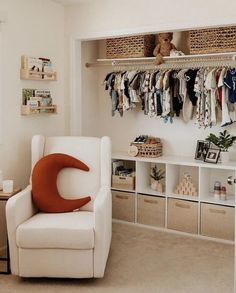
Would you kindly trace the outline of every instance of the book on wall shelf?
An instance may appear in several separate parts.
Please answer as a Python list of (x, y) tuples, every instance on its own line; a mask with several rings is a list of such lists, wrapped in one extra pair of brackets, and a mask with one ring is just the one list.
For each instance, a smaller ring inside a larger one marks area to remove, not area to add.
[(23, 55), (22, 57), (21, 55), (21, 68), (20, 75), (21, 79), (34, 80), (44, 80), (55, 81), (57, 78), (56, 72), (53, 69), (51, 60), (49, 58), (39, 57), (32, 57)]
[(24, 88), (23, 90), (22, 88), (22, 99), (21, 114), (24, 115), (34, 114), (47, 113), (57, 113), (57, 107), (53, 103), (50, 90), (28, 89)]

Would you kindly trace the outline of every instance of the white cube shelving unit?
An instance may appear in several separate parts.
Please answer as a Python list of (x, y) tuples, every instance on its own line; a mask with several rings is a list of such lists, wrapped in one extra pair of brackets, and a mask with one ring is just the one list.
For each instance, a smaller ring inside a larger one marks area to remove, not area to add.
[[(147, 218), (144, 222), (155, 223), (155, 206), (157, 212), (160, 212), (160, 205), (166, 207), (163, 211), (165, 218), (164, 227), (152, 226), (154, 228), (171, 232), (186, 233), (185, 227), (181, 227), (181, 223), (193, 222), (195, 226), (197, 220), (197, 232), (188, 232), (198, 237), (231, 243), (234, 243), (234, 232), (225, 233), (221, 233), (220, 229), (225, 229), (229, 226), (231, 230), (234, 225), (234, 217), (232, 221), (232, 212), (234, 215), (235, 201), (235, 186), (226, 184), (228, 176), (236, 177), (236, 166), (235, 162), (212, 164), (186, 157), (166, 156), (155, 158), (132, 157), (125, 153), (113, 153), (112, 160), (122, 160), (126, 162), (126, 165), (131, 166), (135, 169), (136, 174), (134, 191), (129, 191), (129, 197), (131, 194), (134, 198), (133, 202), (135, 211), (132, 222), (135, 224), (149, 226), (139, 222), (138, 211), (146, 212), (140, 218), (144, 219)], [(197, 194), (195, 196), (179, 194), (174, 193), (177, 185), (181, 180), (185, 173), (189, 174), (193, 183), (197, 190)], [(163, 189), (162, 193), (153, 190), (151, 187), (152, 180), (150, 176), (151, 168), (156, 164), (159, 169), (165, 170), (165, 179), (162, 179)], [(222, 200), (214, 197), (214, 185), (215, 181), (221, 181), (221, 185), (226, 186), (227, 192), (227, 200)], [(206, 227), (208, 219), (216, 219), (214, 225), (211, 223), (213, 232), (205, 236), (204, 231), (211, 231), (211, 227)], [(168, 228), (168, 222), (172, 223), (176, 221), (180, 223), (176, 228)], [(111, 189), (125, 193), (127, 190), (120, 188)], [(122, 210), (122, 201), (114, 208)], [(150, 205), (150, 215), (148, 215), (148, 205)], [(142, 196), (142, 200), (138, 200), (138, 196)], [(208, 216), (207, 212), (215, 214)], [(224, 235), (231, 235), (228, 239)], [(141, 203), (146, 206), (137, 206)], [(192, 208), (195, 213), (190, 213)], [(206, 208), (210, 203), (210, 209)], [(215, 231), (216, 227), (220, 231)], [(169, 217), (177, 217), (174, 219)], [(167, 210), (171, 207), (171, 210)], [(153, 219), (148, 218), (149, 216)]]

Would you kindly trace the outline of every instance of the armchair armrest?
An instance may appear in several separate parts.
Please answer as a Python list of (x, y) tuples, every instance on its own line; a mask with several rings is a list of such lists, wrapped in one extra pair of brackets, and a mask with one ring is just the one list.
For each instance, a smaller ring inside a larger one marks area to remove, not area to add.
[(6, 214), (7, 228), (8, 238), (10, 250), (11, 270), (13, 274), (18, 274), (18, 251), (16, 243), (16, 230), (18, 226), (36, 213), (36, 210), (34, 206), (32, 200), (31, 191), (31, 187), (29, 184), (25, 189), (9, 199), (6, 205)]
[(112, 211), (111, 196), (111, 192), (109, 187), (101, 187), (98, 193), (94, 202), (94, 221), (95, 237), (94, 260), (94, 277), (103, 277), (107, 259), (109, 252), (111, 240), (112, 230)]

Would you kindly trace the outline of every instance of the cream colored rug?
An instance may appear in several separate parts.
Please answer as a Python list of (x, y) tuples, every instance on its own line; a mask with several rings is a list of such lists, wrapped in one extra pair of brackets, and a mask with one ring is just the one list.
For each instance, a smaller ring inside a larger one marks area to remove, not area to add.
[(13, 276), (0, 275), (0, 293), (27, 292), (33, 293), (36, 292), (46, 293), (50, 292), (61, 293), (71, 292), (84, 293), (104, 293), (108, 292), (117, 293), (141, 292), (150, 293), (169, 293), (173, 292), (200, 293), (233, 293), (233, 281), (234, 249), (233, 245), (229, 245), (161, 232), (129, 225), (113, 223), (113, 237), (111, 250), (104, 279), (98, 279), (81, 280), (77, 279), (24, 279)]

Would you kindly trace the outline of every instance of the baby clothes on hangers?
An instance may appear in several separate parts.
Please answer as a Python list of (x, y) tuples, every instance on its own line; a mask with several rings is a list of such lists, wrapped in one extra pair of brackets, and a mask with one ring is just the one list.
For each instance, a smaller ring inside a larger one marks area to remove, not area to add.
[(161, 86), (160, 81), (162, 73), (161, 71), (158, 71), (156, 75), (156, 79), (155, 82), (156, 80), (154, 87), (155, 91), (154, 94), (156, 102), (156, 114), (157, 116), (161, 116), (162, 114), (162, 99), (163, 101), (162, 96), (163, 95), (162, 88), (159, 86)]
[(189, 98), (189, 96), (187, 90), (187, 81), (188, 79), (185, 74), (189, 70), (187, 69), (183, 69), (179, 71), (178, 76), (180, 83), (180, 90), (179, 92), (181, 97), (183, 101), (183, 105), (182, 110), (183, 118), (184, 122), (189, 122), (192, 117), (193, 111), (193, 106)]
[(203, 91), (204, 91), (204, 81), (203, 77), (204, 71), (202, 68), (198, 70), (195, 81), (194, 88), (195, 94), (197, 98), (196, 117), (199, 128), (204, 127), (205, 113), (205, 99)]
[(229, 102), (234, 103), (236, 102), (236, 69), (234, 68), (232, 69), (228, 69), (225, 76), (224, 80), (224, 84), (227, 86), (228, 90), (228, 98)]
[(178, 70), (172, 69), (150, 70), (138, 71), (140, 70), (120, 71), (109, 72), (104, 79), (105, 90), (109, 90), (109, 94), (111, 98), (111, 112), (113, 117), (117, 111), (121, 117), (124, 112), (136, 107), (137, 103), (142, 103), (142, 109), (145, 115), (152, 117), (162, 117), (165, 122), (171, 122), (174, 115), (179, 116), (182, 109), (183, 119), (186, 123), (192, 118), (194, 107), (196, 107), (196, 117), (199, 127), (210, 127), (217, 124), (217, 110), (222, 108), (222, 117), (221, 126), (226, 126), (236, 121), (236, 69), (217, 68), (184, 69)]
[(188, 96), (193, 106), (196, 106), (197, 102), (197, 98), (194, 91), (194, 86), (196, 77), (198, 70), (199, 69), (190, 69), (185, 72), (185, 75), (187, 83), (187, 90)]
[(115, 76), (114, 89), (116, 92), (118, 96), (118, 102), (117, 109), (121, 117), (123, 116), (123, 94), (121, 88), (121, 81), (122, 79), (121, 72), (117, 72)]
[(121, 83), (120, 87), (123, 94), (123, 111), (128, 111), (130, 108), (130, 97), (128, 91), (128, 85), (127, 72), (123, 72), (122, 75)]
[(236, 101), (236, 69), (234, 68), (229, 68), (226, 73), (224, 80), (224, 84), (227, 88), (228, 92), (228, 108), (230, 117), (233, 123), (234, 122), (236, 121), (235, 103)]
[(207, 78), (208, 72), (209, 74), (209, 69), (204, 69), (203, 79), (204, 81), (204, 85), (203, 94), (205, 97), (205, 105), (204, 122), (204, 126), (205, 128), (210, 126), (211, 128), (211, 100), (210, 91), (208, 91), (205, 85), (205, 83)]
[(169, 70), (164, 73), (163, 82), (163, 105), (162, 117), (163, 117), (167, 116), (170, 112), (170, 91), (169, 78), (170, 70)]
[(216, 125), (217, 119), (217, 110), (216, 112), (217, 106), (217, 95), (218, 97), (217, 89), (216, 78), (216, 74), (217, 68), (213, 68), (215, 69), (210, 70), (206, 77), (205, 84), (205, 88), (209, 91), (210, 95), (211, 114), (210, 117), (211, 125)]
[(221, 125), (222, 127), (225, 126), (232, 124), (232, 122), (231, 117), (230, 117), (227, 103), (228, 89), (225, 85), (224, 82), (224, 80), (226, 72), (226, 68), (223, 68), (221, 71), (221, 72), (218, 83), (218, 88), (219, 86), (222, 90), (222, 120)]
[(217, 86), (219, 85), (218, 84), (222, 68), (217, 68), (215, 72), (216, 83), (217, 93), (217, 104), (218, 108), (220, 108), (221, 111), (222, 109), (222, 88)]

